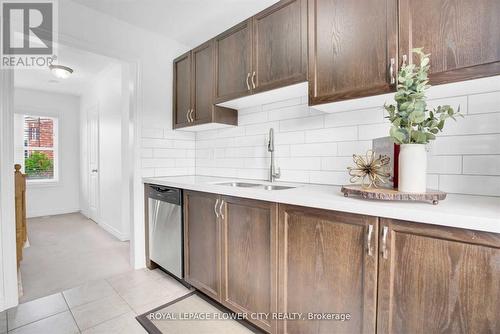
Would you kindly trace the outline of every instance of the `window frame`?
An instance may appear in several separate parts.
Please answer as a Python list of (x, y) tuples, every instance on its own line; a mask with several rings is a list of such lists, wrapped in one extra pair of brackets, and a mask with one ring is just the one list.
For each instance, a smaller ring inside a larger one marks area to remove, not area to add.
[[(30, 112), (22, 112), (23, 118), (23, 131), (26, 131), (25, 124), (25, 117), (40, 118), (51, 119), (53, 123), (53, 147), (36, 147), (26, 146), (26, 142), (23, 137), (23, 157), (25, 154), (26, 150), (37, 151), (53, 151), (53, 178), (49, 179), (29, 179), (27, 176), (26, 180), (27, 184), (34, 185), (39, 185), (56, 184), (60, 182), (59, 173), (59, 116), (51, 115), (41, 115), (36, 113)], [(25, 168), (25, 163), (23, 163), (23, 172)], [(41, 134), (39, 131), (39, 137)]]

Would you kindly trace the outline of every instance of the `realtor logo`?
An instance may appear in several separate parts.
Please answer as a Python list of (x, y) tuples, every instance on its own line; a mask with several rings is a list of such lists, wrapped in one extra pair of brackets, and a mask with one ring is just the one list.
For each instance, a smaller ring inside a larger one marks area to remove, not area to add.
[(1, 67), (20, 68), (45, 67), (51, 64), (55, 57), (54, 52), (56, 43), (55, 38), (57, 33), (56, 6), (55, 0), (33, 0), (26, 2), (11, 0), (0, 0), (1, 8), (1, 45), (2, 49), (1, 56)]

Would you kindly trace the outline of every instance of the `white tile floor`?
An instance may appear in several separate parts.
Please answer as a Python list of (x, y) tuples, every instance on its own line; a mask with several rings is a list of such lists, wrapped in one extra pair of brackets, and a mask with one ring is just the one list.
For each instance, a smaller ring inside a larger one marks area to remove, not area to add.
[(126, 334), (147, 333), (134, 318), (136, 316), (191, 292), (188, 289), (172, 278), (159, 270), (144, 270), (131, 271), (106, 279), (88, 282), (80, 286), (42, 298), (27, 302), (5, 312), (0, 313), (0, 333), (32, 334), (72, 334), (76, 333), (91, 334)]

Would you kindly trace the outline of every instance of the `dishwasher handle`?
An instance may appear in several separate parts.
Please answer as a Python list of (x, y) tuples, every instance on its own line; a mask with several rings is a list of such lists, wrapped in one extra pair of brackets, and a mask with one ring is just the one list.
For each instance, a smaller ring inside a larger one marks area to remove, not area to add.
[(182, 192), (180, 189), (151, 184), (147, 184), (147, 197), (158, 200), (167, 202), (172, 204), (181, 205), (182, 201)]

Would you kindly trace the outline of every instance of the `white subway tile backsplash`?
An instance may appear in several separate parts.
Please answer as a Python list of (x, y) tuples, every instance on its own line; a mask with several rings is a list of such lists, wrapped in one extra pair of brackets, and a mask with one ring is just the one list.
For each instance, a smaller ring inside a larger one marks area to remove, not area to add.
[(442, 136), (453, 135), (471, 135), (481, 133), (481, 134), (496, 133), (500, 133), (500, 113), (491, 113), (489, 114), (485, 114), (465, 115), (464, 118), (459, 118), (455, 121), (451, 119), (447, 119), (444, 130), (440, 135)]
[(174, 140), (174, 148), (179, 149), (190, 149), (194, 150), (195, 148), (195, 141), (179, 140)]
[(500, 91), (491, 92), (482, 94), (469, 95), (469, 103), (468, 110), (469, 114), (482, 113), (500, 113)]
[(196, 137), (196, 133), (184, 131), (177, 131), (170, 129), (164, 129), (164, 138), (170, 139), (185, 140), (189, 140), (194, 141)]
[(346, 171), (348, 166), (354, 166), (354, 163), (352, 157), (323, 157), (322, 160), (321, 169), (327, 171)]
[(428, 173), (439, 174), (461, 174), (462, 170), (462, 156), (435, 156), (429, 155), (427, 163)]
[(436, 190), (439, 189), (439, 175), (432, 174), (428, 174), (427, 177), (427, 188)]
[(330, 127), (353, 126), (363, 124), (371, 124), (384, 122), (384, 113), (382, 107), (370, 109), (358, 110), (343, 112), (336, 112), (325, 116), (325, 127)]
[(290, 146), (290, 157), (314, 157), (333, 156), (337, 155), (337, 143), (316, 143), (314, 144), (298, 144)]
[(186, 156), (186, 151), (188, 150), (178, 149), (154, 149), (153, 152), (153, 157), (158, 158), (185, 158)]
[[(275, 149), (276, 165), (281, 168), (281, 181), (342, 185), (349, 182), (347, 167), (353, 165), (352, 154), (364, 154), (372, 145), (372, 139), (387, 136), (390, 127), (381, 104), (385, 100), (390, 103), (390, 94), (381, 99), (358, 99), (337, 103), (335, 107), (323, 109), (333, 113), (323, 113), (307, 106), (308, 97), (295, 98), (239, 110), (239, 127), (198, 132), (175, 131), (170, 128), (146, 127), (142, 129), (141, 145), (142, 167), (141, 172), (143, 176), (185, 175), (193, 174), (252, 179), (268, 179), (270, 154), (267, 150), (268, 130), (272, 127), (275, 131)], [(446, 104), (460, 108), (465, 117), (455, 121), (449, 120), (444, 130), (432, 144), (428, 157), (428, 187), (454, 193), (500, 196), (500, 76), (432, 87), (429, 93), (428, 107)]]
[(163, 131), (165, 131), (161, 128), (142, 128), (142, 132), (141, 134), (142, 138), (163, 138)]
[(300, 144), (305, 142), (305, 133), (303, 132), (298, 131), (294, 132), (276, 133), (275, 134), (275, 140), (276, 144)]
[(146, 148), (173, 148), (174, 144), (173, 140), (165, 139), (145, 138), (142, 139), (141, 147)]
[(268, 112), (266, 111), (264, 112), (260, 112), (252, 113), (241, 115), (239, 115), (238, 120), (238, 125), (240, 126), (258, 123), (262, 123), (268, 121)]
[(257, 105), (259, 106), (255, 106), (238, 110), (238, 117), (253, 113), (255, 113), (263, 111), (263, 109), (261, 105)]
[(277, 167), (284, 169), (295, 170), (321, 170), (321, 157), (290, 157), (288, 158), (277, 158), (276, 163)]
[(436, 139), (432, 146), (432, 153), (436, 155), (459, 155), (482, 154), (500, 154), (500, 134), (489, 134), (487, 135), (452, 136), (443, 136)]
[(155, 176), (159, 177), (160, 176), (167, 176), (165, 175), (172, 176), (193, 175), (195, 172), (195, 167), (183, 167), (181, 168), (175, 167), (173, 168), (155, 168)]
[(349, 141), (347, 142), (338, 142), (338, 156), (348, 156), (352, 157), (353, 154), (365, 154), (367, 150), (371, 149), (372, 147), (372, 141)]
[(152, 158), (154, 159), (142, 159), (142, 168), (147, 168), (166, 167), (174, 167), (175, 165), (175, 160), (173, 159), (156, 159)]
[(245, 134), (245, 128), (243, 127), (230, 127), (232, 128), (220, 129), (218, 134), (218, 138), (230, 138), (240, 136), (244, 136)]
[(358, 136), (358, 128), (354, 126), (355, 127), (348, 127), (330, 128), (315, 130), (305, 131), (305, 143), (326, 142), (331, 142), (342, 141), (357, 140)]
[(467, 96), (459, 96), (455, 97), (450, 97), (437, 99), (433, 99), (427, 100), (427, 107), (432, 110), (438, 106), (449, 105), (456, 110), (457, 112), (460, 107), (460, 113), (465, 114), (469, 113), (468, 112), (468, 103)]
[(500, 175), (500, 155), (472, 155), (468, 156), (463, 156), (463, 174), (489, 175)]
[(305, 183), (309, 183), (310, 181), (310, 171), (306, 170), (297, 170), (285, 169), (281, 168), (281, 174), (280, 181), (296, 182)]
[(384, 137), (388, 136), (391, 125), (387, 122), (379, 124), (364, 125), (360, 125), (358, 129), (359, 133), (358, 139), (361, 140), (372, 140), (376, 138)]
[(324, 116), (313, 116), (315, 117), (310, 117), (295, 119), (280, 121), (279, 131), (282, 132), (293, 131), (297, 131), (323, 128), (324, 124)]
[(306, 105), (295, 105), (297, 106), (293, 106), (280, 109), (277, 109), (269, 111), (269, 119), (270, 121), (290, 119), (296, 118), (300, 118), (310, 116), (309, 107)]
[(439, 175), (439, 182), (440, 190), (452, 193), (454, 193), (494, 196), (500, 196), (500, 176), (489, 176), (455, 175)]
[(279, 124), (278, 120), (273, 122), (259, 123), (258, 124), (248, 125), (245, 128), (245, 133), (248, 137), (248, 135), (267, 134), (268, 133), (270, 128), (279, 129)]
[(153, 157), (153, 149), (149, 148), (142, 148), (141, 151), (141, 158), (149, 158)]

